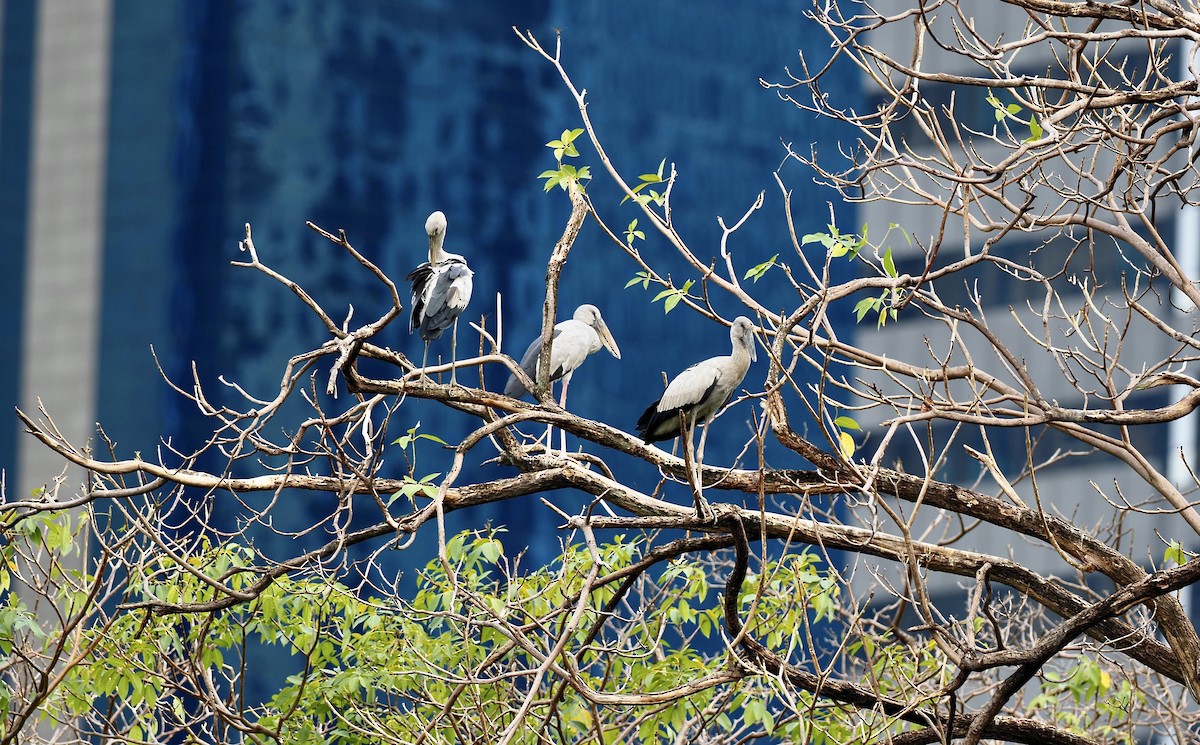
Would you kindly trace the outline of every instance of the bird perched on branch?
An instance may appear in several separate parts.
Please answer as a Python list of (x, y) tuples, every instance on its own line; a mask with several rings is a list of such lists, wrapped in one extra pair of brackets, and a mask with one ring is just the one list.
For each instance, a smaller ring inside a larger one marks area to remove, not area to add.
[(701, 467), (708, 424), (718, 411), (724, 407), (744, 378), (750, 365), (756, 358), (753, 323), (746, 316), (738, 316), (730, 327), (731, 355), (713, 357), (694, 364), (671, 380), (659, 400), (650, 405), (638, 419), (636, 429), (647, 444), (684, 435), (689, 455), (693, 442), (694, 427), (699, 420), (704, 426), (698, 450), (692, 460), (696, 464), (695, 495), (698, 513), (701, 518), (710, 517), (711, 511), (702, 495)]
[[(551, 344), (549, 381), (562, 380), (560, 406), (565, 407), (568, 386), (574, 371), (593, 353), (605, 347), (617, 360), (621, 358), (620, 350), (598, 309), (591, 304), (583, 304), (576, 309), (571, 319), (556, 324), (553, 330)], [(538, 364), (543, 342), (540, 334), (528, 347), (521, 360), (520, 367), (533, 381), (537, 381)], [(528, 392), (524, 385), (515, 374), (510, 376), (504, 391), (505, 395), (518, 398)], [(562, 433), (562, 448), (565, 452), (565, 433)], [(546, 448), (550, 450), (549, 427)]]
[(461, 255), (444, 252), (443, 247), (447, 224), (445, 214), (437, 210), (428, 217), (425, 228), (429, 238), (429, 260), (421, 264), (405, 277), (412, 283), (412, 308), (410, 322), (410, 332), (418, 330), (425, 344), (422, 369), (426, 367), (429, 342), (438, 339), (446, 329), (452, 327), (452, 352), (451, 385), (456, 383), (455, 373), (457, 320), (470, 301), (473, 273)]

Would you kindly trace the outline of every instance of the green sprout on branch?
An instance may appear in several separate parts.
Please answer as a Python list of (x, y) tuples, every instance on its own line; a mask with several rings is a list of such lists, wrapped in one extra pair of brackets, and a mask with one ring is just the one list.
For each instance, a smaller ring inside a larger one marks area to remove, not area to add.
[(840, 232), (836, 225), (830, 224), (828, 226), (829, 233), (820, 232), (807, 234), (802, 237), (801, 245), (807, 245), (811, 243), (819, 243), (827, 249), (831, 258), (839, 258), (845, 256), (849, 260), (855, 259), (861, 250), (867, 243), (866, 234), (867, 230), (864, 224), (862, 237), (852, 234), (844, 234)]
[[(862, 229), (861, 235), (841, 233), (835, 225), (829, 224), (827, 232), (810, 233), (803, 236), (802, 245), (817, 243), (826, 248), (831, 258), (846, 257), (849, 261), (858, 258), (863, 248), (869, 245), (866, 224)], [(903, 298), (903, 291), (897, 288), (886, 288), (879, 295), (861, 300), (854, 307), (856, 322), (860, 322), (870, 313), (878, 313), (877, 328), (883, 327), (889, 319), (894, 321), (898, 316), (897, 309)], [(884, 251), (881, 260), (884, 275), (894, 279), (899, 277), (891, 247)], [(890, 224), (888, 234), (898, 226)]]
[(651, 303), (664, 300), (664, 314), (671, 312), (683, 298), (700, 299), (689, 292), (696, 282), (690, 279), (685, 282), (681, 288), (677, 288), (670, 284), (669, 277), (666, 283), (656, 279), (647, 271), (638, 271), (625, 285), (625, 289), (641, 283), (643, 289), (648, 289), (651, 282), (653, 281), (659, 284), (666, 284), (665, 288), (656, 294)]
[(566, 191), (569, 183), (574, 182), (582, 192), (583, 188), (582, 182), (591, 178), (590, 167), (584, 166), (577, 168), (570, 164), (563, 163), (564, 157), (571, 158), (580, 156), (574, 142), (584, 131), (580, 128), (563, 131), (559, 139), (549, 141), (545, 146), (552, 149), (557, 165), (557, 169), (543, 171), (538, 178), (545, 179), (544, 191), (549, 191), (556, 186)]
[[(867, 298), (859, 301), (854, 308), (857, 322), (861, 322), (866, 315), (873, 312), (878, 314), (877, 328), (882, 328), (889, 319), (896, 320), (898, 314), (896, 306), (901, 301), (901, 294), (899, 290), (889, 288), (883, 290), (879, 296)], [(888, 248), (884, 254), (882, 262), (884, 271), (887, 276), (893, 278), (898, 277), (892, 253), (892, 248)]]
[(653, 278), (650, 272), (646, 271), (640, 271), (635, 274), (634, 278), (628, 281), (625, 286), (626, 289), (632, 286), (640, 283), (644, 289), (648, 289), (649, 285)]
[(777, 264), (779, 254), (775, 254), (767, 261), (759, 264), (746, 271), (743, 277), (743, 280), (752, 278), (755, 283), (770, 269)]
[(684, 284), (682, 288), (668, 287), (660, 292), (653, 298), (652, 302), (657, 302), (664, 299), (664, 314), (671, 312), (684, 297), (692, 297), (689, 292), (695, 281), (689, 279)]
[[(638, 204), (643, 205), (652, 202), (658, 206), (664, 206), (666, 197), (665, 192), (661, 193), (651, 188), (645, 193), (641, 193), (645, 188), (653, 184), (665, 183), (663, 172), (665, 165), (665, 157), (654, 173), (646, 173), (639, 176), (639, 183), (631, 189), (634, 199)], [(622, 204), (632, 197), (627, 196), (622, 200)]]
[(631, 221), (624, 234), (626, 238), (627, 245), (632, 246), (635, 239), (645, 240), (645, 235), (643, 231), (637, 229), (638, 221), (636, 218)]
[(392, 444), (397, 445), (403, 450), (410, 466), (409, 471), (403, 478), (403, 486), (391, 496), (388, 502), (389, 505), (397, 499), (402, 497), (411, 500), (413, 496), (419, 493), (430, 498), (436, 497), (439, 488), (433, 481), (440, 476), (441, 472), (427, 474), (419, 478), (415, 477), (417, 458), (416, 443), (420, 440), (427, 440), (446, 446), (447, 442), (432, 434), (419, 432), (420, 424), (419, 420), (406, 434), (394, 440)]
[(1030, 114), (1028, 121), (1019, 116), (1024, 109), (1019, 104), (1013, 103), (1005, 105), (994, 94), (990, 93), (985, 100), (993, 107), (996, 123), (1008, 119), (1027, 127), (1030, 135), (1024, 142), (1032, 142), (1042, 138), (1044, 130), (1034, 115)]

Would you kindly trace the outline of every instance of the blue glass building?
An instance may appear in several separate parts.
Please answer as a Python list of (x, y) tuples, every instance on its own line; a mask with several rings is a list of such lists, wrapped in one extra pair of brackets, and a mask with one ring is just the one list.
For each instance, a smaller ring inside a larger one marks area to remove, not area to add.
[[(101, 422), (123, 456), (154, 451), (163, 436), (186, 451), (202, 443), (211, 425), (160, 379), (150, 348), (173, 380), (188, 387), (193, 360), (208, 393), (218, 400), (231, 393), (216, 380), (220, 374), (258, 396), (274, 395), (286, 359), (325, 340), (322, 326), (286, 289), (256, 272), (230, 266), (248, 221), (264, 262), (304, 286), (339, 320), (353, 304), (356, 321), (374, 317), (388, 302), (380, 284), (342, 252), (305, 227), (306, 219), (332, 230), (344, 227), (352, 243), (397, 281), (425, 257), (424, 219), (435, 208), (449, 216), (448, 250), (465, 254), (476, 272), (475, 299), (466, 317), (493, 316), (496, 293), (504, 295), (506, 352), (518, 354), (539, 329), (545, 262), (570, 210), (562, 192), (544, 193), (537, 175), (554, 164), (545, 143), (581, 121), (556, 71), (518, 39), (512, 28), (528, 29), (548, 44), (561, 29), (565, 64), (590, 101), (589, 112), (617, 166), (630, 176), (654, 170), (663, 159), (680, 170), (673, 218), (696, 250), (717, 255), (720, 215), (735, 221), (765, 189), (766, 207), (733, 240), (743, 268), (791, 250), (773, 174), (784, 158), (783, 142), (834, 149), (837, 132), (761, 87), (758, 79), (779, 80), (802, 48), (817, 55), (827, 42), (794, 3), (764, 2), (740, 9), (718, 1), (642, 3), (535, 1), (480, 2), (287, 0), (236, 2), (110, 0), (108, 34), (95, 37), (108, 64), (100, 183), (99, 274), (92, 346), (42, 363), (92, 370), (84, 381), (95, 407), (82, 420)], [(679, 309), (667, 317), (642, 288), (624, 289), (637, 268), (589, 222), (580, 236), (563, 277), (560, 318), (582, 302), (599, 305), (625, 354), (620, 362), (599, 353), (575, 377), (570, 408), (631, 431), (638, 414), (661, 390), (661, 371), (673, 374), (697, 359), (728, 352), (727, 336)], [(30, 335), (45, 334), (28, 314), (27, 266), (34, 255), (26, 230), (37, 166), (36, 149), (39, 43), (50, 23), (67, 24), (52, 1), (9, 0), (0, 12), (0, 221), (7, 243), (0, 255), (0, 355), (17, 361)], [(459, 516), (460, 524), (508, 524), (512, 543), (531, 545), (533, 562), (556, 553), (555, 518), (534, 499)], [(832, 198), (794, 164), (785, 169), (799, 228), (822, 230)], [(450, 442), (473, 424), (438, 407), (410, 401), (393, 425), (398, 433), (416, 423)], [(578, 162), (593, 166), (593, 197), (623, 226), (638, 213), (608, 185), (593, 152), (586, 148)], [(22, 444), (11, 417), (0, 429), (0, 460), (10, 486), (43, 482), (53, 474), (15, 473)], [(746, 438), (745, 416), (729, 416), (708, 441), (709, 461), (731, 461)], [(0, 401), (5, 411), (42, 393), (18, 365), (0, 366)], [(420, 342), (397, 321), (378, 342), (420, 356)], [(650, 234), (642, 251), (678, 269), (667, 243)], [(796, 305), (795, 294), (764, 281), (759, 287), (777, 308)], [(498, 473), (474, 461), (460, 484)], [(632, 467), (630, 478), (649, 490), (658, 476)], [(460, 333), (460, 350), (474, 348), (474, 334)], [(722, 312), (737, 313), (735, 305), (718, 298)]]

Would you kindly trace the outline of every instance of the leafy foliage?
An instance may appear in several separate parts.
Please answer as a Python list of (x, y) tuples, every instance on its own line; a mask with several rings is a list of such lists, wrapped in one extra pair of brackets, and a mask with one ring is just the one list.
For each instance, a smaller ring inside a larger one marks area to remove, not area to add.
[[(860, 234), (844, 234), (833, 224), (829, 224), (827, 232), (810, 233), (803, 236), (801, 245), (818, 244), (826, 248), (831, 259), (844, 258), (850, 261), (860, 258), (862, 250), (868, 246), (868, 228), (864, 224)], [(869, 314), (874, 313), (877, 317), (877, 327), (882, 328), (888, 320), (897, 320), (898, 308), (906, 298), (905, 292), (898, 288), (886, 288), (878, 295), (863, 299), (856, 303), (853, 310), (856, 319), (859, 323)], [(878, 269), (885, 278), (899, 279), (892, 247), (875, 246), (876, 253), (883, 248)], [(889, 227), (887, 236), (899, 227), (893, 223)], [(761, 267), (756, 267), (750, 271), (755, 272)]]
[(779, 254), (775, 254), (767, 261), (759, 264), (746, 271), (742, 278), (745, 279), (753, 279), (755, 283), (765, 275), (768, 270), (775, 266), (778, 259)]
[(1016, 103), (1003, 104), (994, 94), (989, 93), (985, 100), (994, 108), (996, 122), (1010, 122), (1026, 126), (1030, 135), (1024, 142), (1033, 142), (1042, 138), (1044, 131), (1036, 116), (1030, 115), (1027, 120), (1020, 118), (1020, 114), (1024, 111), (1023, 107)]
[(574, 142), (585, 130), (577, 128), (569, 130), (564, 130), (558, 139), (547, 142), (546, 147), (552, 149), (558, 168), (544, 171), (537, 178), (545, 179), (544, 190), (548, 192), (556, 186), (566, 191), (569, 183), (575, 183), (582, 191), (584, 182), (591, 179), (590, 167), (586, 166), (579, 167), (563, 162), (563, 158), (574, 158), (580, 155)]
[(638, 178), (638, 183), (631, 188), (632, 196), (627, 195), (622, 199), (622, 203), (631, 198), (641, 205), (654, 204), (661, 207), (665, 205), (666, 195), (654, 189), (646, 188), (651, 186), (666, 183), (663, 177), (663, 172), (665, 165), (665, 159), (663, 159), (655, 172), (641, 174)]
[(664, 314), (669, 313), (685, 298), (693, 298), (689, 291), (696, 282), (693, 280), (689, 279), (679, 288), (670, 286), (656, 294), (652, 301), (653, 302), (663, 301), (664, 310)]

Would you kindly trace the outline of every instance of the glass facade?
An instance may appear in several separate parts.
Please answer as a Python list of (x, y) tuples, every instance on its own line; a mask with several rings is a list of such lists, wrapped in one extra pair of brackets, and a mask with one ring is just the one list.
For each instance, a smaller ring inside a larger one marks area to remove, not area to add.
[[(465, 255), (476, 273), (474, 298), (465, 318), (495, 320), (496, 293), (503, 294), (505, 351), (518, 356), (539, 328), (546, 262), (570, 209), (562, 192), (544, 193), (537, 175), (554, 164), (545, 143), (581, 121), (555, 70), (518, 40), (511, 27), (532, 29), (545, 44), (562, 30), (564, 61), (590, 102), (589, 112), (617, 166), (630, 177), (676, 163), (681, 177), (674, 193), (674, 219), (698, 253), (717, 255), (720, 215), (735, 222), (765, 189), (765, 208), (730, 243), (744, 269), (791, 250), (773, 174), (784, 158), (783, 142), (834, 149), (836, 132), (761, 87), (758, 78), (780, 79), (800, 48), (815, 51), (826, 44), (792, 3), (763, 3), (746, 12), (721, 3), (495, 2), (149, 2), (114, 0), (96, 418), (124, 457), (156, 451), (163, 436), (183, 452), (200, 447), (212, 425), (160, 378), (150, 349), (174, 383), (190, 390), (193, 363), (213, 403), (238, 401), (219, 375), (259, 397), (273, 397), (288, 357), (321, 344), (326, 334), (317, 319), (285, 289), (260, 273), (230, 266), (248, 221), (263, 261), (305, 287), (334, 318), (374, 319), (387, 304), (385, 289), (346, 254), (305, 227), (306, 219), (333, 231), (344, 227), (352, 243), (397, 281), (425, 257), (424, 220), (436, 208), (448, 216), (447, 249)], [(600, 306), (624, 353), (621, 362), (599, 353), (575, 375), (570, 408), (630, 431), (640, 411), (661, 392), (661, 372), (673, 375), (699, 358), (728, 353), (728, 334), (678, 309), (666, 317), (641, 287), (624, 289), (636, 269), (589, 221), (578, 239), (562, 280), (560, 318), (585, 301)], [(23, 206), (28, 129), (35, 3), (4, 4), (0, 171), (0, 223), (12, 248), (0, 253), (0, 297), (7, 323), (0, 350), (14, 360), (19, 347)], [(508, 525), (510, 543), (530, 546), (532, 563), (557, 556), (556, 519), (534, 498), (456, 516), (457, 526)], [(474, 422), (422, 401), (408, 401), (391, 424), (398, 435), (414, 424), (449, 441), (468, 432)], [(823, 230), (831, 197), (797, 167), (784, 170), (800, 230)], [(724, 418), (706, 443), (709, 462), (732, 461), (747, 436), (745, 413)], [(624, 227), (638, 212), (607, 184), (596, 155), (585, 147), (579, 160), (597, 174), (591, 196)], [(419, 357), (422, 343), (398, 320), (375, 341)], [(756, 287), (774, 308), (796, 305), (795, 294), (766, 280)], [(304, 494), (294, 496), (296, 520), (327, 513), (330, 505)], [(649, 233), (644, 249), (684, 277), (666, 242)], [(462, 484), (503, 473), (480, 454), (459, 480)], [(0, 366), (0, 401), (18, 400), (16, 370)], [(652, 490), (658, 474), (617, 458), (637, 485)], [(389, 557), (398, 572), (433, 554), (419, 548)], [(0, 429), (0, 463), (13, 463), (14, 431)], [(463, 354), (477, 343), (463, 323), (458, 346)], [(431, 356), (448, 353), (449, 337), (432, 348)], [(720, 311), (735, 315), (739, 308), (718, 298)], [(446, 470), (432, 451), (429, 470)], [(504, 385), (498, 369), (487, 385)]]
[(9, 425), (0, 427), (0, 469), (9, 488), (15, 488), (16, 441), (18, 430), (11, 413), (18, 400), (20, 380), (20, 359), (27, 231), (27, 218), (35, 53), (36, 3), (31, 0), (0, 3), (0, 234), (4, 234), (4, 246), (0, 251), (0, 359), (5, 361), (0, 367), (0, 409)]
[[(381, 285), (336, 248), (303, 226), (307, 218), (329, 229), (344, 228), (355, 245), (397, 280), (424, 257), (423, 218), (436, 208), (449, 216), (447, 249), (465, 254), (476, 272), (475, 296), (467, 317), (493, 316), (496, 292), (503, 294), (506, 347), (517, 355), (538, 329), (545, 259), (562, 229), (569, 206), (559, 192), (544, 194), (536, 174), (553, 164), (545, 142), (579, 123), (578, 114), (552, 68), (522, 44), (509, 27), (533, 28), (545, 42), (562, 28), (565, 61), (591, 103), (590, 111), (617, 165), (633, 176), (675, 162), (681, 175), (675, 194), (675, 219), (697, 250), (717, 252), (717, 214), (733, 221), (766, 189), (766, 207), (730, 244), (746, 268), (786, 249), (782, 204), (771, 174), (784, 157), (780, 141), (826, 142), (837, 134), (760, 87), (758, 78), (778, 79), (800, 45), (817, 43), (798, 11), (780, 3), (737, 15), (720, 3), (619, 6), (606, 3), (481, 3), (469, 14), (450, 4), (377, 2), (147, 3), (119, 0), (115, 6), (98, 419), (122, 449), (152, 451), (161, 432), (184, 450), (199, 445), (208, 426), (191, 403), (169, 390), (153, 367), (151, 344), (170, 377), (188, 387), (192, 361), (214, 401), (233, 393), (216, 381), (219, 374), (260, 396), (271, 395), (286, 359), (323, 341), (321, 325), (287, 290), (258, 273), (232, 267), (245, 221), (253, 224), (260, 254), (273, 268), (301, 283), (337, 318), (353, 304), (356, 320), (371, 317), (386, 304)], [(571, 409), (628, 428), (661, 388), (660, 370), (672, 375), (696, 359), (727, 352), (727, 337), (679, 310), (666, 317), (641, 288), (623, 289), (635, 268), (589, 224), (579, 238), (562, 281), (562, 317), (582, 301), (599, 305), (626, 353), (620, 362), (598, 354), (576, 376)], [(829, 199), (796, 169), (786, 173), (801, 226), (823, 227)], [(394, 426), (421, 426), (450, 440), (471, 423), (415, 401)], [(709, 439), (709, 454), (731, 458), (746, 432), (734, 416)], [(398, 321), (378, 341), (413, 355), (422, 347)], [(620, 199), (600, 176), (593, 187), (598, 204), (615, 208)], [(645, 250), (667, 256), (670, 247), (651, 234)], [(593, 152), (585, 150), (579, 161), (601, 170)], [(637, 217), (629, 203), (609, 214)]]

